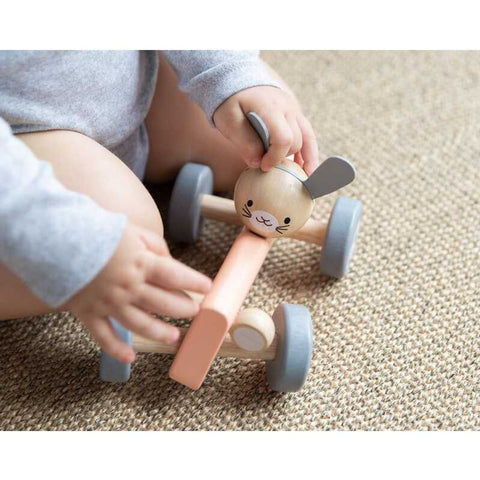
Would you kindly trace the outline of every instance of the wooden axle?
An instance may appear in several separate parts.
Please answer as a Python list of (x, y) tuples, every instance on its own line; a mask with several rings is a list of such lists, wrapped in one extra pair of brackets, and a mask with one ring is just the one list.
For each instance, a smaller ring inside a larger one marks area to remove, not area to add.
[[(275, 356), (277, 341), (277, 337), (275, 336), (271, 344), (267, 349), (260, 351), (248, 351), (240, 348), (232, 341), (231, 336), (227, 334), (218, 352), (218, 356), (247, 359), (272, 360), (276, 357)], [(179, 339), (173, 344), (168, 345), (152, 341), (136, 335), (133, 336), (133, 341), (132, 346), (135, 351), (140, 352), (149, 352), (167, 354), (176, 354), (185, 335), (188, 328), (179, 328), (181, 334)]]
[[(201, 215), (205, 218), (236, 225), (243, 225), (242, 221), (235, 209), (233, 200), (208, 194), (203, 194), (201, 198)], [(288, 237), (314, 244), (322, 245), (325, 237), (327, 226), (326, 224), (310, 218), (301, 228), (290, 235)]]

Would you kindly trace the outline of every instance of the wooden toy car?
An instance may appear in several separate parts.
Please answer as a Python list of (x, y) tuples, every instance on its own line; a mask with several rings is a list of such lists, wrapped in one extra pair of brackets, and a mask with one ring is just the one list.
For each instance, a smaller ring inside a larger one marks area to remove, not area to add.
[[(312, 321), (307, 308), (301, 305), (280, 304), (271, 317), (256, 308), (239, 311), (276, 237), (287, 236), (322, 246), (319, 267), (322, 273), (337, 278), (346, 274), (353, 254), (361, 218), (362, 205), (359, 201), (342, 197), (337, 200), (326, 225), (310, 218), (315, 198), (332, 192), (351, 182), (356, 174), (353, 166), (342, 157), (330, 157), (308, 178), (300, 167), (288, 159), (268, 172), (246, 169), (238, 179), (233, 200), (213, 196), (213, 174), (208, 166), (191, 163), (185, 165), (177, 177), (170, 202), (168, 221), (170, 238), (178, 242), (193, 243), (198, 238), (205, 218), (244, 226), (233, 244), (213, 282), (212, 290), (200, 302), (200, 311), (175, 345), (163, 345), (132, 335), (117, 322), (111, 319), (117, 334), (137, 351), (168, 353), (176, 355), (169, 372), (171, 378), (193, 389), (200, 388), (216, 355), (261, 359), (267, 362), (267, 380), (271, 389), (278, 391), (297, 391), (303, 386), (309, 370), (312, 352)], [(130, 375), (130, 365), (121, 363), (102, 352), (100, 372), (104, 381), (127, 381)], [(249, 119), (268, 147), (268, 132), (258, 117)]]

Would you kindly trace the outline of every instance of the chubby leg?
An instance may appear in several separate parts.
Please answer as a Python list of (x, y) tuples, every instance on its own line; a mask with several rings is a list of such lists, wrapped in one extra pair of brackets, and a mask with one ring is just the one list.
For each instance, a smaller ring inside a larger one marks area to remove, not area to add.
[[(163, 227), (161, 218), (155, 203), (146, 189), (133, 173), (114, 155), (91, 139), (78, 133), (58, 130), (19, 135), (20, 139), (28, 145), (38, 158), (48, 161), (52, 164), (57, 178), (69, 189), (88, 195), (104, 208), (114, 211), (125, 213), (130, 220), (163, 236)], [(35, 297), (23, 283), (0, 262), (0, 320), (47, 313), (53, 310)]]
[(160, 64), (157, 85), (150, 111), (146, 119), (146, 123), (150, 140), (150, 153), (146, 173), (146, 181), (158, 183), (173, 179), (185, 162), (194, 161), (209, 165), (214, 172), (216, 190), (223, 191), (233, 190), (237, 177), (246, 166), (240, 155), (229, 141), (218, 131), (209, 124), (202, 110), (183, 93), (178, 90), (176, 73), (160, 54)]

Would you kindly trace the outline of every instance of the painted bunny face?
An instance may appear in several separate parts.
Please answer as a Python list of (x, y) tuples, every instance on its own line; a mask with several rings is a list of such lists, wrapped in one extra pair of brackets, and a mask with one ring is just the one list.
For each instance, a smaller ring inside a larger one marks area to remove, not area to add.
[[(235, 208), (242, 221), (250, 230), (264, 237), (278, 237), (284, 235), (288, 236), (302, 227), (311, 215), (314, 204), (314, 199), (333, 192), (349, 184), (355, 177), (355, 168), (346, 158), (334, 156), (326, 159), (308, 178), (302, 168), (291, 160), (285, 159), (268, 172), (264, 172), (259, 169), (246, 169), (238, 178), (234, 194)], [(268, 128), (262, 118), (255, 112), (248, 112), (246, 116), (250, 124), (257, 133), (262, 141), (265, 151), (269, 150), (270, 138)]]
[(311, 215), (314, 202), (301, 181), (308, 178), (302, 168), (290, 160), (285, 160), (278, 165), (293, 173), (277, 168), (273, 168), (268, 172), (264, 172), (259, 169), (246, 169), (240, 176), (235, 187), (234, 198), (236, 210), (246, 227), (252, 231), (264, 237), (280, 237), (289, 235), (302, 227)]

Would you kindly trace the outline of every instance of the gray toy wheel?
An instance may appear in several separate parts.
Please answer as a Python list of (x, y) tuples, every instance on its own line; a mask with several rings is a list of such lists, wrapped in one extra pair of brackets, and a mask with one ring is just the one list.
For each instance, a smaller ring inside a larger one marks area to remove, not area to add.
[(348, 272), (351, 259), (354, 252), (360, 224), (362, 212), (362, 204), (360, 201), (340, 196), (337, 200), (331, 213), (322, 250), (320, 265), (321, 272), (326, 275), (336, 278), (341, 278)]
[(201, 194), (211, 194), (213, 191), (213, 171), (207, 166), (194, 163), (187, 163), (182, 168), (176, 179), (170, 200), (168, 218), (168, 233), (172, 240), (185, 243), (194, 243), (197, 239), (201, 231), (203, 225), (203, 221), (201, 217)]
[(273, 315), (277, 337), (277, 347), (275, 359), (266, 363), (267, 380), (269, 385), (274, 391), (287, 392), (297, 391), (304, 385), (310, 366), (313, 349), (313, 337), (311, 316), (307, 308), (302, 305), (296, 305), (282, 303), (276, 309)]
[[(102, 350), (100, 362), (100, 377), (102, 381), (111, 382), (127, 382), (130, 376), (131, 364), (124, 363), (112, 357)], [(122, 341), (131, 346), (132, 344), (132, 334), (114, 319), (110, 317), (109, 319), (115, 331)]]

